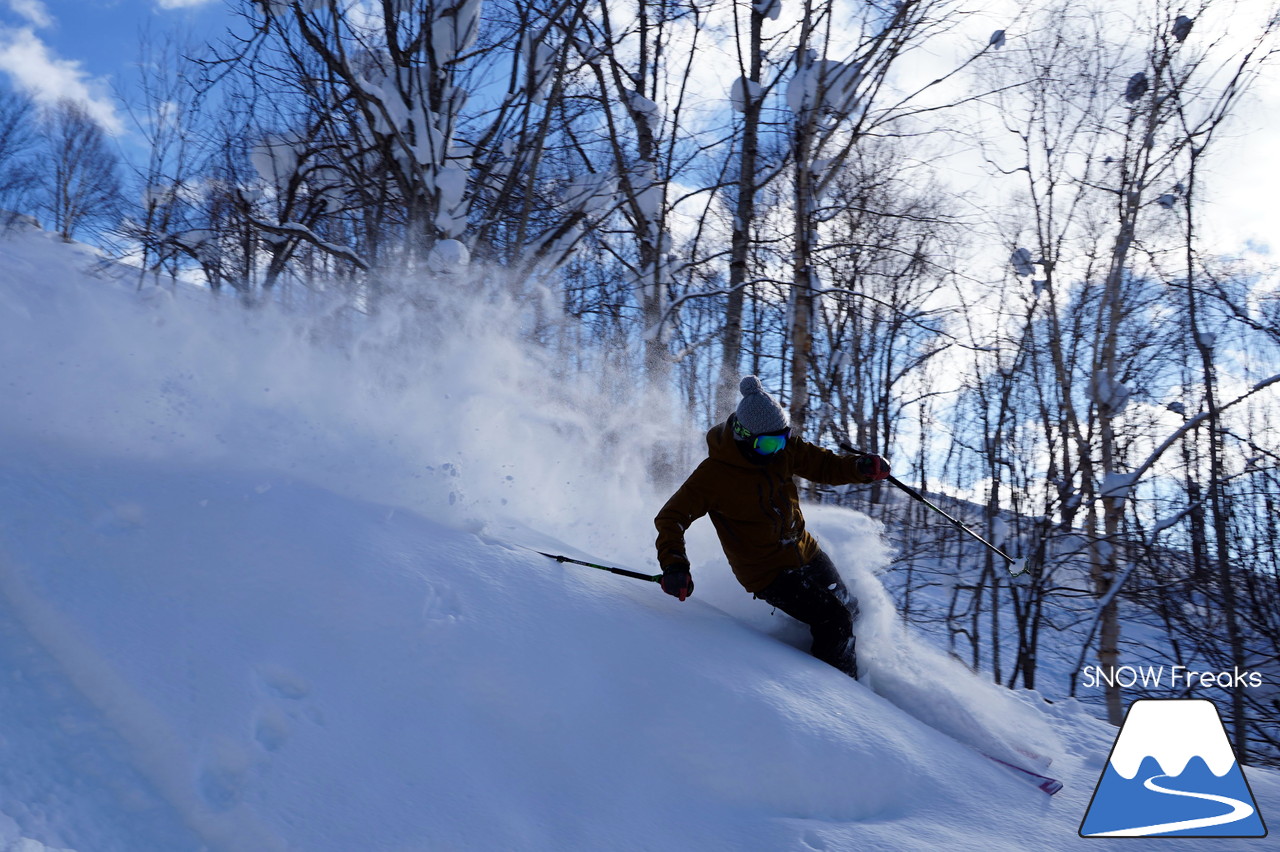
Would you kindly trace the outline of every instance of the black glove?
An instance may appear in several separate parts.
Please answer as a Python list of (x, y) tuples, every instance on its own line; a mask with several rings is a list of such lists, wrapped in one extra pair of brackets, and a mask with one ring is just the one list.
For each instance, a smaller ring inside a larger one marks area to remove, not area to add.
[(855, 461), (855, 470), (858, 476), (867, 482), (883, 480), (890, 476), (890, 467), (888, 461), (880, 456), (872, 454), (864, 454)]
[(660, 584), (663, 591), (683, 601), (693, 593), (694, 585), (691, 575), (689, 562), (682, 561), (673, 561), (662, 568), (663, 573)]

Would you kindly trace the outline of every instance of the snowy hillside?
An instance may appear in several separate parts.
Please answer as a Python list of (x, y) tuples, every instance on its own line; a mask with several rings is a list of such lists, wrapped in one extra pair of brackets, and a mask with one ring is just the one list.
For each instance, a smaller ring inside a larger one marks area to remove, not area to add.
[[(758, 850), (1063, 849), (1090, 845), (1076, 834), (1116, 733), (1076, 705), (1002, 693), (902, 628), (877, 575), (891, 559), (875, 522), (847, 510), (813, 507), (809, 522), (864, 603), (858, 650), (868, 673), (860, 684), (804, 654), (804, 630), (737, 588), (705, 522), (690, 530), (697, 593), (682, 604), (648, 583), (548, 560), (523, 545), (652, 572), (652, 517), (663, 496), (641, 484), (651, 442), (665, 435), (695, 454), (700, 432), (604, 377), (578, 383), (516, 343), (500, 297), (476, 293), (425, 330), (393, 310), (366, 326), (330, 306), (250, 312), (196, 292), (143, 289), (119, 272), (85, 273), (91, 254), (30, 230), (0, 240), (0, 619), (0, 850), (93, 852), (211, 850)], [(1006, 756), (1042, 753), (1067, 789), (1051, 799), (971, 747)], [(1262, 815), (1280, 820), (1280, 774), (1248, 771)], [(1255, 840), (1134, 841), (1142, 848), (1251, 850)]]

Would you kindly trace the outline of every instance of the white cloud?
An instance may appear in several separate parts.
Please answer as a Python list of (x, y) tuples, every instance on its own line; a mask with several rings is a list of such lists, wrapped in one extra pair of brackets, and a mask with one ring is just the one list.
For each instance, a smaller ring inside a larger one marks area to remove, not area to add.
[(170, 9), (187, 8), (208, 5), (215, 0), (155, 0), (155, 4), (161, 9), (169, 10)]
[(8, 5), (14, 13), (21, 17), (31, 25), (37, 28), (47, 28), (53, 25), (53, 18), (42, 0), (7, 0)]
[(52, 55), (47, 45), (39, 38), (31, 27), (12, 28), (0, 26), (0, 70), (10, 75), (16, 84), (28, 92), (38, 103), (51, 105), (63, 99), (69, 99), (84, 105), (95, 120), (110, 134), (119, 135), (124, 128), (104, 83), (90, 77), (78, 61), (62, 59)]

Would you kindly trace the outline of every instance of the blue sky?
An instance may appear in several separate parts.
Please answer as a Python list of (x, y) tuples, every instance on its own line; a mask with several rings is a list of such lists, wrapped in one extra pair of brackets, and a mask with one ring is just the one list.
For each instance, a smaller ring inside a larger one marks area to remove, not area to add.
[(100, 123), (115, 136), (127, 135), (128, 119), (118, 100), (118, 92), (128, 93), (136, 78), (140, 33), (150, 30), (156, 37), (173, 30), (212, 36), (222, 33), (232, 20), (230, 0), (0, 0), (0, 69), (10, 85), (28, 92), (40, 103), (67, 97), (86, 103)]

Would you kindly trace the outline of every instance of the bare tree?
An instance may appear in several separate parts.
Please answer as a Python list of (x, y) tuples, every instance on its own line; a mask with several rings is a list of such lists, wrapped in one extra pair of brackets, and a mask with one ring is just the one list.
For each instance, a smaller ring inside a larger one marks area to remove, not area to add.
[(34, 174), (31, 163), (26, 160), (26, 155), (36, 146), (37, 136), (35, 108), (30, 98), (4, 85), (0, 90), (0, 205), (15, 213), (25, 205), (34, 183)]
[(860, 7), (861, 16), (852, 22), (839, 15), (831, 0), (805, 0), (801, 8), (798, 41), (786, 94), (791, 117), (791, 150), (793, 205), (789, 366), (791, 419), (798, 431), (805, 430), (810, 402), (810, 376), (812, 372), (814, 305), (820, 286), (815, 255), (821, 243), (821, 199), (852, 152), (868, 138), (914, 116), (917, 108), (929, 112), (944, 110), (945, 106), (920, 107), (921, 95), (944, 82), (987, 51), (985, 46), (954, 70), (914, 91), (890, 94), (889, 78), (901, 55), (949, 28), (956, 10), (953, 0), (907, 0), (885, 8), (875, 3)]
[(175, 37), (156, 39), (145, 31), (139, 40), (139, 85), (133, 98), (123, 98), (137, 133), (145, 140), (146, 160), (133, 168), (138, 201), (121, 224), (122, 235), (141, 248), (142, 279), (150, 272), (157, 282), (164, 273), (172, 280), (181, 270), (181, 251), (177, 243), (180, 235), (191, 228), (188, 218), (195, 195), (199, 192), (199, 177), (196, 171), (203, 128), (199, 126), (201, 100), (188, 74), (191, 70)]
[(255, 35), (209, 67), (215, 75), (222, 69), (248, 69), (251, 75), (270, 72), (278, 87), (292, 96), (310, 100), (316, 113), (353, 111), (357, 118), (358, 147), (379, 150), (381, 163), (394, 179), (407, 227), (409, 256), (422, 261), (438, 241), (460, 237), (467, 222), (467, 193), (470, 153), (457, 135), (460, 116), (468, 95), (459, 78), (461, 64), (478, 36), (481, 22), (479, 0), (416, 0), (404, 3), (384, 3), (367, 15), (336, 0), (319, 0), (307, 3), (246, 3), (240, 14), (255, 23)]
[[(1261, 63), (1276, 49), (1275, 39), (1280, 22), (1273, 13), (1251, 47), (1228, 64), (1229, 80), (1217, 96), (1209, 98), (1207, 103), (1186, 85), (1187, 73), (1171, 63), (1167, 72), (1173, 82), (1171, 97), (1174, 102), (1187, 166), (1181, 192), (1183, 206), (1186, 312), (1189, 335), (1198, 357), (1208, 438), (1208, 504), (1213, 532), (1215, 576), (1218, 583), (1230, 662), (1237, 671), (1247, 670), (1246, 629), (1237, 589), (1237, 571), (1232, 552), (1232, 540), (1238, 537), (1231, 531), (1228, 463), (1225, 457), (1226, 429), (1222, 419), (1215, 333), (1206, 327), (1199, 289), (1195, 284), (1199, 276), (1197, 218), (1202, 158), (1240, 97), (1257, 74)], [(1238, 758), (1246, 762), (1249, 748), (1245, 687), (1237, 684), (1232, 690), (1233, 737)], [(1183, 43), (1194, 20), (1184, 15), (1160, 35), (1170, 52)], [(1179, 198), (1166, 196), (1165, 208), (1174, 206)], [(1193, 68), (1203, 60), (1196, 58), (1186, 63)]]
[(48, 110), (42, 121), (42, 140), (48, 160), (48, 170), (40, 175), (43, 192), (42, 204), (49, 213), (55, 230), (65, 240), (71, 241), (79, 231), (101, 232), (116, 225), (121, 203), (121, 192), (118, 158), (108, 145), (106, 133), (81, 103), (63, 99)]
[(770, 69), (767, 61), (774, 39), (766, 40), (764, 33), (765, 20), (777, 20), (781, 11), (781, 0), (733, 3), (736, 53), (740, 74), (731, 91), (731, 101), (742, 120), (734, 135), (736, 178), (733, 185), (728, 274), (724, 324), (721, 340), (720, 366), (715, 395), (717, 411), (733, 409), (738, 397), (739, 363), (742, 349), (744, 304), (751, 270), (751, 258), (758, 192), (778, 171), (777, 167), (763, 173), (760, 169), (761, 151), (760, 143), (766, 98), (778, 83), (778, 77), (765, 78)]

